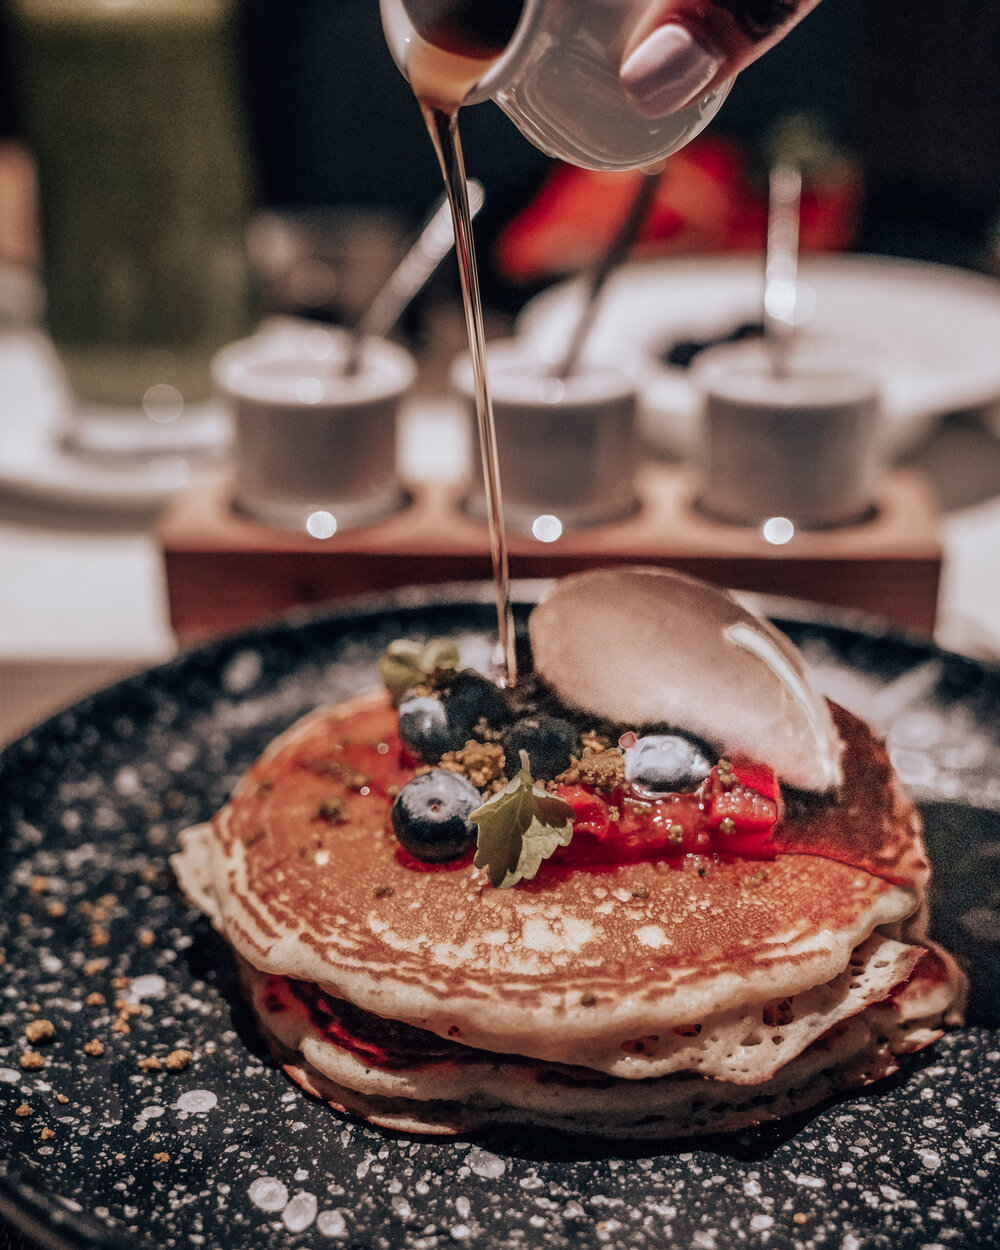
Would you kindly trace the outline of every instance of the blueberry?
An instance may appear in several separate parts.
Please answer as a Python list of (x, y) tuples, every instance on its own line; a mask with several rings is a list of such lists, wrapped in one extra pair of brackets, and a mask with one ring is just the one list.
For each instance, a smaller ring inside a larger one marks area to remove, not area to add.
[(449, 709), (448, 705), (435, 695), (410, 694), (400, 702), (398, 717), (400, 738), (413, 756), (422, 761), (429, 763), (438, 761), (445, 752), (458, 750), (465, 745), (474, 723), (471, 713), (462, 708)]
[(443, 699), (450, 715), (458, 722), (469, 718), (471, 727), (482, 717), (490, 727), (500, 728), (510, 720), (509, 707), (501, 689), (481, 674), (472, 669), (466, 669), (456, 673), (443, 693)]
[(505, 732), (502, 740), (508, 776), (513, 776), (520, 766), (520, 750), (527, 751), (530, 773), (534, 779), (553, 779), (569, 767), (573, 756), (580, 753), (580, 738), (575, 726), (562, 718), (538, 714), (521, 718)]
[(393, 805), (391, 819), (395, 834), (406, 851), (416, 858), (426, 862), (442, 862), (458, 858), (476, 843), (476, 829), (467, 816), (483, 803), (480, 793), (464, 776), (443, 770), (434, 770), (414, 778), (401, 789)]
[(695, 789), (711, 770), (711, 765), (697, 744), (688, 738), (677, 734), (657, 734), (639, 737), (634, 745), (624, 750), (626, 780), (635, 790), (649, 795), (661, 793), (683, 792)]

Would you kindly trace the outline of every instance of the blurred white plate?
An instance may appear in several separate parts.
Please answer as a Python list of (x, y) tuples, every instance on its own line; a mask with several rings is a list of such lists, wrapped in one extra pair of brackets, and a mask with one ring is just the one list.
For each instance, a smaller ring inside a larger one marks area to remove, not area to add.
[[(966, 271), (897, 259), (842, 255), (803, 258), (800, 268), (801, 314), (811, 334), (833, 336), (867, 357), (882, 386), (886, 416), (886, 448), (894, 456), (911, 448), (944, 413), (1000, 402), (1000, 281)], [(644, 262), (625, 266), (609, 282), (584, 355), (597, 364), (633, 352), (642, 378), (642, 431), (651, 447), (670, 455), (689, 455), (698, 446), (699, 398), (687, 370), (660, 364), (656, 355), (682, 339), (705, 340), (726, 334), (742, 323), (759, 321), (764, 263), (758, 254)], [(551, 288), (526, 305), (518, 320), (518, 333), (532, 336), (542, 353), (557, 359), (576, 317), (583, 285), (576, 281)]]
[[(106, 512), (155, 510), (190, 484), (192, 469), (180, 450), (155, 456), (86, 457), (66, 450), (63, 444), (68, 400), (64, 379), (52, 344), (42, 330), (29, 326), (0, 329), (0, 504), (10, 499), (27, 504)], [(197, 428), (204, 431), (206, 446), (229, 437), (229, 416), (220, 404), (206, 404)]]

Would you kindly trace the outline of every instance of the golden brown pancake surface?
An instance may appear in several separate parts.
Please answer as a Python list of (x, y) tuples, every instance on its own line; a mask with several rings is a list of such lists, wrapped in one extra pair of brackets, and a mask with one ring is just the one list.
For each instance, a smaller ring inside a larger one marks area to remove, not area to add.
[[(241, 783), (215, 823), (213, 878), (220, 925), (240, 952), (258, 968), (314, 981), (369, 1010), (420, 1025), (444, 1036), (458, 1026), (466, 1044), (560, 1061), (574, 1048), (613, 1056), (623, 1041), (655, 1028), (681, 1027), (727, 1005), (784, 994), (829, 980), (847, 964), (852, 948), (877, 926), (895, 923), (913, 911), (917, 894), (856, 867), (819, 854), (781, 854), (771, 860), (685, 858), (673, 863), (639, 862), (604, 871), (559, 869), (555, 856), (534, 882), (498, 891), (466, 860), (436, 869), (414, 864), (399, 847), (389, 827), (392, 787), (403, 784), (413, 771), (399, 745), (390, 701), (380, 692), (312, 715), (277, 740)], [(843, 818), (894, 844), (915, 838), (912, 810), (892, 788), (868, 795), (862, 786)], [(850, 717), (845, 770), (880, 751), (865, 728)], [(837, 836), (827, 817), (821, 836), (804, 828), (817, 844)], [(853, 851), (846, 832), (838, 846)]]

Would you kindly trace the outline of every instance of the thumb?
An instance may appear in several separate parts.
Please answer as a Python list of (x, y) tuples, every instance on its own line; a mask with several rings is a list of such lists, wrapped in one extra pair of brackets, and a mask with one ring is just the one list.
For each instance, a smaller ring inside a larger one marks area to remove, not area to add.
[(779, 41), (820, 0), (658, 0), (627, 45), (620, 69), (621, 84), (637, 106), (650, 116), (666, 116), (714, 89)]

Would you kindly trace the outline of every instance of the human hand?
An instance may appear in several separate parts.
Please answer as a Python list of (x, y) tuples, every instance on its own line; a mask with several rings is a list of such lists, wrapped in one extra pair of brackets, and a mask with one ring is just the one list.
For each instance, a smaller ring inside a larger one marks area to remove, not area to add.
[(625, 54), (620, 71), (621, 82), (636, 105), (650, 116), (665, 116), (701, 97), (728, 79), (780, 40), (820, 0), (656, 0)]

